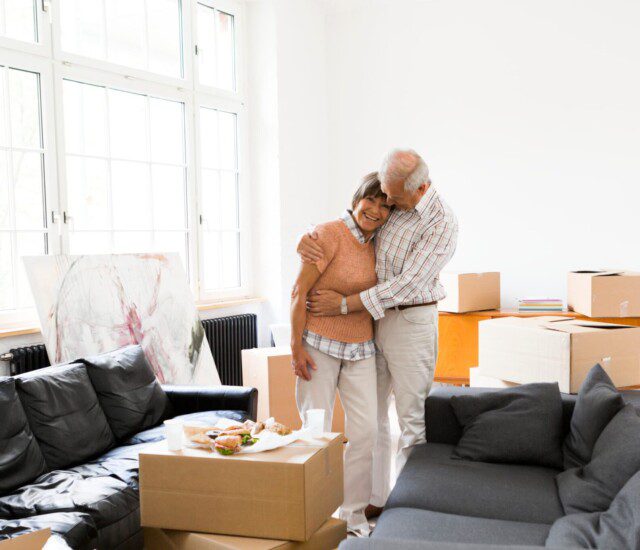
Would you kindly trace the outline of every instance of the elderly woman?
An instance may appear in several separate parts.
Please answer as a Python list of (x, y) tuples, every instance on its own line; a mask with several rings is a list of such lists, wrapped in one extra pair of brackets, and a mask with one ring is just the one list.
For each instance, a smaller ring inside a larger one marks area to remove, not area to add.
[(306, 410), (315, 409), (326, 410), (324, 429), (330, 432), (336, 388), (339, 392), (346, 416), (345, 434), (348, 440), (345, 456), (345, 473), (344, 500), (339, 516), (346, 521), (350, 532), (363, 536), (368, 534), (369, 528), (364, 512), (371, 495), (371, 476), (373, 447), (375, 439), (377, 406), (375, 353), (372, 319), (367, 311), (349, 312), (343, 300), (341, 315), (336, 317), (313, 317), (306, 312), (306, 300), (309, 293), (328, 288), (346, 296), (374, 287), (377, 282), (373, 236), (388, 218), (390, 210), (375, 171), (364, 177), (352, 200), (352, 210), (346, 210), (340, 218), (317, 226), (318, 244), (323, 248), (323, 258), (315, 263), (302, 263), (292, 294), (291, 314), (292, 336), (292, 366), (297, 377), (296, 396), (298, 409), (304, 423)]

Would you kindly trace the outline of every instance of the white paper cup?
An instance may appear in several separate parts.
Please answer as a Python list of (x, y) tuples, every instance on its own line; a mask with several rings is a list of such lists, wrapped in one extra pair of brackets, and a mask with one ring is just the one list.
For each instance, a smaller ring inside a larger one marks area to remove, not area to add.
[(170, 419), (165, 421), (164, 421), (166, 436), (167, 445), (169, 450), (174, 451), (181, 450), (183, 445), (183, 425), (182, 421), (175, 419)]
[(325, 414), (326, 414), (324, 409), (311, 409), (306, 412), (306, 424), (305, 426), (313, 437), (321, 437), (324, 432)]

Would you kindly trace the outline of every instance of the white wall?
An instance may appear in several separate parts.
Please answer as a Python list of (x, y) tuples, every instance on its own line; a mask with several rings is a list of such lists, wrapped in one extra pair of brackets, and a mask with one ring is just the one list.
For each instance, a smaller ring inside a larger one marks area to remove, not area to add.
[(502, 271), (503, 306), (512, 306), (517, 297), (540, 294), (565, 297), (565, 272), (572, 268), (624, 267), (640, 269), (638, 206), (640, 202), (640, 64), (640, 3), (630, 0), (489, 0), (375, 1), (330, 2), (326, 25), (329, 136), (330, 211), (343, 207), (361, 175), (376, 168), (384, 151), (393, 146), (411, 146), (423, 154), (430, 166), (435, 185), (457, 213), (460, 224), (459, 248), (450, 268)]

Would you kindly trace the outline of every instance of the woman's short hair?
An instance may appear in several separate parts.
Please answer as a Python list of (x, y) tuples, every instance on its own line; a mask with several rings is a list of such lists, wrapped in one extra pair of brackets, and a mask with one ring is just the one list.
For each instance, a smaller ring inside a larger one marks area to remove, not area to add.
[(361, 183), (355, 192), (352, 199), (352, 208), (356, 208), (357, 204), (364, 198), (369, 197), (375, 197), (373, 198), (381, 197), (385, 199), (387, 198), (386, 194), (382, 192), (381, 183), (378, 177), (378, 171), (370, 172), (362, 178)]

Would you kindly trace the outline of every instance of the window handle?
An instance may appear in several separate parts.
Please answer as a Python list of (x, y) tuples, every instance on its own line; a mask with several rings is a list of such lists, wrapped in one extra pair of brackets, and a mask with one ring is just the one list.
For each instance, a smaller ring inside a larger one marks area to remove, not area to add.
[(198, 44), (196, 44), (194, 48), (194, 52), (196, 56), (199, 55), (199, 51), (200, 51)]

